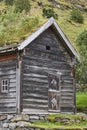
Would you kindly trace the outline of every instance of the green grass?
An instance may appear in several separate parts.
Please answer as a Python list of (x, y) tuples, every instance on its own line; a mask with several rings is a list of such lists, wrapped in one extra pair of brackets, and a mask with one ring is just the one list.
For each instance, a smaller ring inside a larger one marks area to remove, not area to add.
[[(74, 46), (76, 48), (75, 42), (79, 33), (81, 33), (86, 27), (87, 29), (87, 19), (86, 14), (87, 13), (83, 12), (84, 19), (85, 19), (83, 24), (79, 24), (72, 21), (71, 18), (70, 14), (73, 6), (70, 2), (70, 0), (55, 0), (60, 3), (60, 8), (57, 8), (54, 3), (47, 1), (49, 0), (42, 0), (44, 1), (38, 0), (31, 0), (31, 8), (30, 12), (26, 13), (25, 12), (19, 13), (15, 13), (14, 10), (14, 6), (10, 7), (9, 5), (9, 7), (4, 4), (4, 2), (0, 2), (0, 8), (2, 11), (2, 13), (0, 13), (0, 45), (2, 45), (6, 43), (10, 44), (14, 42), (18, 42), (19, 43), (23, 40), (33, 32), (39, 28), (47, 19), (42, 16), (42, 8), (47, 6), (48, 7), (52, 7), (58, 15), (58, 19), (57, 22)], [(23, 25), (23, 19), (26, 19), (26, 17), (29, 18), (38, 18), (38, 23), (33, 26), (30, 22), (28, 27), (28, 23)], [(84, 5), (85, 8), (87, 6), (87, 2), (86, 4), (85, 0), (80, 0), (77, 2), (81, 5)], [(42, 5), (41, 8), (38, 4), (38, 2), (42, 2), (43, 7)], [(6, 11), (6, 13), (3, 12)], [(68, 9), (66, 8), (69, 7)]]
[[(84, 122), (83, 120), (83, 116), (80, 114), (73, 115), (71, 114), (50, 114), (52, 115), (48, 115), (45, 121), (39, 121), (34, 123), (33, 125), (35, 125), (37, 127), (48, 129), (49, 129), (49, 128), (53, 130), (57, 128), (64, 129), (62, 128), (69, 130), (67, 129), (71, 130), (70, 129), (76, 130), (77, 129), (81, 130), (79, 129), (83, 130), (83, 128), (87, 128), (87, 121), (86, 117)], [(68, 119), (66, 118), (70, 119), (69, 123), (68, 121), (67, 124), (64, 124), (58, 121), (55, 121), (56, 117), (58, 119), (62, 118), (60, 119), (65, 119), (63, 118)], [(77, 121), (73, 123), (72, 120), (73, 120)], [(79, 120), (80, 120), (80, 122), (76, 122)]]
[[(47, 129), (51, 129), (54, 130), (59, 128), (60, 129), (75, 130), (82, 130), (87, 129), (87, 116), (83, 114), (78, 113), (78, 114), (75, 115), (71, 114), (54, 114), (48, 115), (45, 121), (40, 121), (36, 122), (30, 126), (34, 126), (39, 128), (43, 128), (47, 130)], [(87, 110), (87, 92), (77, 92), (76, 96), (77, 108), (78, 109), (82, 110), (81, 112), (85, 110)], [(55, 121), (56, 118), (63, 119), (61, 118), (66, 118), (67, 120), (67, 118), (71, 120), (71, 121), (74, 120), (78, 120), (74, 123), (70, 122), (67, 124), (61, 124), (61, 122), (59, 122)], [(80, 120), (80, 122), (76, 122), (79, 120)], [(85, 117), (85, 120), (82, 119)]]
[(77, 106), (77, 109), (81, 111), (82, 110), (87, 110), (87, 92), (77, 92), (76, 96), (76, 100), (77, 104), (76, 102)]

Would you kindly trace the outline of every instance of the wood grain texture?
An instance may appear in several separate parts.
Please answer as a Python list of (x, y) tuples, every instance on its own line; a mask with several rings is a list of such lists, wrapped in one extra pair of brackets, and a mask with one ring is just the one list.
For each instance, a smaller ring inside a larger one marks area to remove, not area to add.
[[(51, 74), (57, 75), (58, 72), (61, 72), (62, 76), (61, 75), (60, 92), (60, 103), (59, 101), (60, 110), (61, 112), (65, 111), (68, 112), (69, 108), (73, 108), (71, 110), (71, 112), (74, 112), (74, 100), (73, 77), (71, 74), (72, 70), (71, 63), (71, 58), (69, 54), (62, 44), (60, 39), (52, 32), (51, 28), (42, 33), (38, 38), (37, 38), (29, 45), (25, 48), (25, 52), (23, 56), (22, 69), (23, 78), (22, 81), (22, 86), (23, 90), (22, 97), (22, 107), (23, 111), (29, 109), (33, 111), (37, 109), (45, 110), (45, 112), (47, 112), (49, 108), (48, 107), (49, 102), (48, 98), (49, 98), (48, 94), (49, 88), (48, 75)], [(50, 50), (46, 50), (46, 46), (50, 46)]]
[[(13, 113), (16, 113), (16, 59), (10, 59), (12, 60), (8, 60), (0, 61), (0, 113), (11, 113), (9, 112)], [(8, 79), (9, 81), (8, 93), (2, 93), (1, 90), (1, 80), (2, 80), (4, 79)]]

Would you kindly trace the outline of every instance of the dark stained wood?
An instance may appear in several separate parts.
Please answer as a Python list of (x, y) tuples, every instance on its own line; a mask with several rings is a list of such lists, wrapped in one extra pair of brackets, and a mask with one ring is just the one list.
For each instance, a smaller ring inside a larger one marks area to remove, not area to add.
[(0, 61), (5, 61), (3, 60), (7, 61), (6, 60), (16, 59), (16, 55), (14, 54), (10, 54), (12, 55), (6, 55), (0, 56)]

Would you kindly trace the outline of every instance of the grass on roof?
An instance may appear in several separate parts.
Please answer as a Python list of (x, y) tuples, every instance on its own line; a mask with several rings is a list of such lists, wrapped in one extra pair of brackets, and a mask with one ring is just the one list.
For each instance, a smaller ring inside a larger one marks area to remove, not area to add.
[[(79, 33), (81, 33), (86, 27), (87, 29), (87, 19), (86, 14), (87, 13), (83, 12), (84, 18), (85, 19), (83, 24), (79, 24), (72, 21), (70, 17), (70, 15), (72, 8), (73, 5), (70, 2), (70, 0), (56, 0), (57, 4), (58, 2), (60, 6), (60, 8), (56, 7), (54, 3), (53, 2), (49, 2), (49, 0), (42, 0), (44, 1), (38, 0), (31, 0), (31, 8), (30, 12), (27, 13), (26, 14), (24, 10), (22, 13), (15, 13), (14, 10), (14, 6), (7, 6), (3, 3), (5, 2), (0, 2), (0, 8), (2, 11), (2, 13), (0, 13), (0, 46), (2, 46), (4, 44), (10, 44), (15, 42), (20, 43), (22, 41), (39, 27), (48, 19), (44, 17), (43, 18), (43, 13), (42, 11), (43, 7), (52, 7), (54, 10), (58, 15), (58, 20), (56, 20), (58, 24), (59, 24), (61, 28), (67, 36), (73, 45), (76, 47), (75, 42)], [(81, 5), (87, 6), (87, 2), (86, 4), (85, 0), (80, 0), (76, 3), (81, 3)], [(40, 6), (39, 7), (38, 2), (42, 2), (42, 6)], [(85, 5), (84, 3), (85, 1)]]

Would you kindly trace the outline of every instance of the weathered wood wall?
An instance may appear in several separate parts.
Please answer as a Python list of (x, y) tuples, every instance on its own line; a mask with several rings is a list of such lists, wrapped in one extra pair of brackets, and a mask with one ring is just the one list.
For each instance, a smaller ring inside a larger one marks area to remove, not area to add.
[[(16, 112), (16, 64), (17, 62), (16, 57), (14, 54), (13, 57), (11, 53), (11, 55), (7, 55), (7, 54), (4, 56), (0, 56), (0, 113), (12, 113)], [(5, 80), (3, 79), (7, 79), (9, 80), (8, 93), (2, 93), (1, 90), (1, 80)]]
[[(22, 87), (23, 91), (22, 96), (22, 101), (21, 103), (23, 111), (29, 110), (29, 112), (33, 111), (33, 112), (37, 111), (38, 112), (47, 112), (48, 110), (48, 91), (49, 87), (48, 82), (48, 76), (50, 73), (55, 74), (58, 72), (61, 72), (62, 74), (62, 81), (60, 87), (60, 111), (65, 112), (73, 112), (74, 110), (74, 91), (73, 78), (71, 65), (71, 58), (67, 51), (63, 45), (62, 42), (59, 37), (54, 34), (52, 28), (50, 28), (43, 33), (29, 45), (26, 47), (24, 52), (22, 66), (22, 75), (23, 73), (22, 82)], [(49, 47), (46, 46), (50, 46), (50, 49), (46, 49), (49, 48)]]

